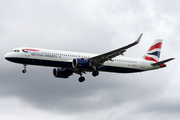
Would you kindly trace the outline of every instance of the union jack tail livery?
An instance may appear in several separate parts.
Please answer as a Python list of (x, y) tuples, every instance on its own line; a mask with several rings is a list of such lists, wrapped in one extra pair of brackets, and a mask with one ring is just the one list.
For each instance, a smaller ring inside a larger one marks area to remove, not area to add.
[(162, 44), (162, 40), (161, 39), (157, 39), (149, 49), (147, 52), (143, 57), (144, 59), (150, 61), (159, 62), (160, 55)]

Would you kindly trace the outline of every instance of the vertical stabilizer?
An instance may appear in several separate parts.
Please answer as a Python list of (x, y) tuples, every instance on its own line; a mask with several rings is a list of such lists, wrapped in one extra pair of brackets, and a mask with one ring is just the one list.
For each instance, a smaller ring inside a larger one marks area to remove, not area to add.
[(160, 57), (161, 48), (162, 46), (162, 41), (164, 40), (158, 39), (157, 39), (149, 49), (147, 52), (143, 57), (145, 60), (150, 61), (158, 62)]

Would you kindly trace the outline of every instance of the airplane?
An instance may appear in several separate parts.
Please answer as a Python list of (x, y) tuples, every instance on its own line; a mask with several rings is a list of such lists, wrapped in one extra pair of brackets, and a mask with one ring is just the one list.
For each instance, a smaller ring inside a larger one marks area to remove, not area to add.
[(16, 48), (9, 52), (4, 56), (6, 60), (17, 63), (23, 64), (24, 68), (21, 72), (26, 73), (27, 64), (28, 65), (32, 65), (45, 66), (54, 67), (53, 72), (54, 77), (61, 78), (68, 78), (75, 73), (80, 75), (79, 79), (79, 83), (85, 81), (85, 77), (82, 75), (87, 73), (85, 72), (92, 72), (92, 76), (94, 76), (94, 77), (99, 75), (99, 71), (105, 72), (126, 73), (130, 73), (147, 71), (166, 67), (165, 63), (170, 61), (174, 59), (174, 58), (167, 59), (162, 61), (159, 61), (162, 44), (162, 40), (161, 39), (157, 39), (142, 58), (134, 58), (124, 57), (124, 53), (127, 49), (132, 47), (139, 43), (140, 40), (143, 34), (143, 32), (137, 39), (136, 41), (123, 47), (98, 55), (99, 54), (94, 54), (75, 52), (65, 51), (55, 50), (45, 49), (26, 47), (22, 47)]

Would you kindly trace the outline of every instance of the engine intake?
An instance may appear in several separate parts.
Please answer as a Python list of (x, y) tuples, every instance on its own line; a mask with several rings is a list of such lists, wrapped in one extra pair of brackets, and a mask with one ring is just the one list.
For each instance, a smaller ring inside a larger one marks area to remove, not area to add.
[(73, 75), (71, 74), (73, 73), (68, 70), (60, 68), (54, 68), (53, 71), (53, 75), (56, 77), (63, 78), (67, 78), (71, 75)]
[(90, 62), (89, 61), (89, 60), (81, 58), (75, 58), (74, 60), (73, 58), (72, 67), (75, 68), (90, 68), (91, 66)]

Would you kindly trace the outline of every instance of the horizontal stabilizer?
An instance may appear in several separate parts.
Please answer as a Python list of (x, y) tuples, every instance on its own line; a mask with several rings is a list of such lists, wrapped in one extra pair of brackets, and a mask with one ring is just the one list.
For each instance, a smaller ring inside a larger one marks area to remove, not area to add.
[(176, 58), (171, 58), (166, 60), (164, 60), (156, 63), (150, 64), (153, 66), (155, 66), (163, 64), (172, 60)]

